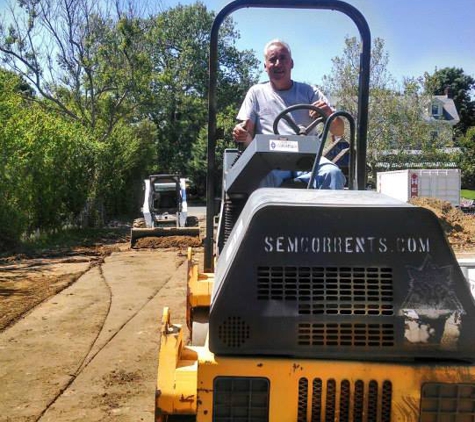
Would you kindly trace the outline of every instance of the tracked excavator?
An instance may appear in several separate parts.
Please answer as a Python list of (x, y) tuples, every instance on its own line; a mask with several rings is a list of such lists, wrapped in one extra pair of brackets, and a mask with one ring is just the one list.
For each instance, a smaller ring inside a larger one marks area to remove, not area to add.
[[(358, 421), (366, 422), (413, 421), (475, 421), (475, 301), (436, 216), (432, 212), (366, 189), (366, 143), (371, 32), (363, 15), (354, 7), (338, 0), (235, 0), (217, 14), (211, 31), (207, 222), (204, 261), (201, 265), (190, 249), (188, 259), (187, 327), (172, 323), (169, 308), (163, 310), (156, 396), (156, 421), (241, 422), (269, 422)], [(274, 135), (258, 135), (244, 151), (227, 150), (224, 156), (222, 197), (218, 229), (214, 231), (214, 155), (216, 128), (217, 37), (220, 25), (229, 14), (242, 7), (322, 9), (343, 13), (355, 23), (361, 36), (358, 121), (340, 111), (328, 117), (321, 137), (311, 134), (279, 135), (277, 121)], [(349, 140), (349, 188), (338, 192), (314, 189), (315, 172), (331, 122), (336, 118), (344, 119)], [(257, 183), (273, 168), (311, 171), (310, 183), (304, 188), (258, 188)]]

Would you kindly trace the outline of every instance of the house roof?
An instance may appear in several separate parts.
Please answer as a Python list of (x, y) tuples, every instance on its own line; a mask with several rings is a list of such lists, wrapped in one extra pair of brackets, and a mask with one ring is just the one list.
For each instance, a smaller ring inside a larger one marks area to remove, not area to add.
[(450, 98), (446, 95), (435, 95), (432, 99), (442, 104), (443, 110), (443, 115), (444, 119), (454, 124), (458, 123), (461, 120), (458, 113), (454, 102), (452, 98)]

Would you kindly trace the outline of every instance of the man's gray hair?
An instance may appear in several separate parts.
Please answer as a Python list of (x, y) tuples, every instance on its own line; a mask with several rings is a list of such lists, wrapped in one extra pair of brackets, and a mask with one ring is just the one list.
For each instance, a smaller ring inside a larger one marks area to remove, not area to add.
[(290, 57), (292, 56), (291, 50), (289, 45), (286, 42), (279, 39), (273, 39), (266, 44), (264, 48), (264, 58), (267, 58), (267, 54), (269, 49), (274, 45), (281, 45), (285, 47), (289, 53)]

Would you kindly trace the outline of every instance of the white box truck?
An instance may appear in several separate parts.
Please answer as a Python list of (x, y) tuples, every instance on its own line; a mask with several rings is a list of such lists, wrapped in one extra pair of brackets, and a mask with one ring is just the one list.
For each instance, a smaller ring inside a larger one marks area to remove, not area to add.
[(377, 172), (377, 191), (387, 195), (406, 202), (415, 197), (431, 197), (450, 202), (453, 206), (460, 207), (461, 174), (460, 169), (419, 169), (411, 170), (407, 169), (394, 171), (382, 172)]

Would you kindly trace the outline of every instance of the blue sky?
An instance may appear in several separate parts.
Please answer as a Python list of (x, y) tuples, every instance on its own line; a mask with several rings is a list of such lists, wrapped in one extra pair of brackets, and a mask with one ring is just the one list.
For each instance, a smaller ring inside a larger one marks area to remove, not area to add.
[[(465, 73), (475, 78), (475, 0), (344, 0), (348, 3), (356, 7), (365, 17), (370, 27), (372, 38), (381, 37), (385, 42), (385, 49), (389, 54), (388, 70), (400, 84), (404, 76), (415, 77), (423, 76), (424, 72), (433, 73), (436, 68), (453, 67), (462, 68)], [(293, 72), (293, 79), (313, 83), (321, 83), (322, 76), (331, 72), (332, 64), (330, 59), (343, 53), (345, 36), (359, 36), (356, 27), (348, 17), (338, 12), (309, 10), (252, 8), (239, 10), (231, 14), (242, 37), (238, 42), (238, 48), (254, 49), (261, 60), (264, 44), (274, 38), (280, 38), (287, 41), (291, 46), (295, 65)], [(196, 0), (144, 0), (155, 7), (151, 9), (166, 9), (180, 4), (192, 4)], [(203, 0), (209, 9), (218, 13), (230, 0)], [(0, 0), (0, 11), (3, 11), (10, 0)], [(267, 76), (263, 72), (260, 79), (265, 80)]]
[[(475, 0), (346, 0), (346, 2), (356, 7), (365, 17), (369, 25), (373, 39), (377, 37), (384, 39), (386, 50), (389, 54), (389, 72), (401, 83), (404, 76), (420, 77), (426, 72), (433, 73), (436, 68), (453, 67), (462, 68), (465, 73), (475, 78)], [(267, 9), (253, 8), (237, 10), (232, 15), (242, 36), (237, 45), (241, 48), (253, 48), (261, 60), (263, 47), (269, 39), (280, 38), (286, 40), (291, 46), (295, 65), (293, 79), (320, 84), (323, 75), (331, 72), (331, 58), (342, 54), (345, 36), (360, 36), (351, 19), (339, 12), (289, 9)], [(204, 2), (210, 10), (218, 11), (230, 1), (224, 0), (208, 0)], [(161, 0), (164, 8), (172, 7), (178, 4), (189, 4), (195, 1), (186, 1)]]

